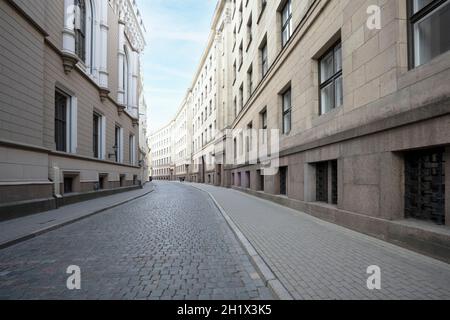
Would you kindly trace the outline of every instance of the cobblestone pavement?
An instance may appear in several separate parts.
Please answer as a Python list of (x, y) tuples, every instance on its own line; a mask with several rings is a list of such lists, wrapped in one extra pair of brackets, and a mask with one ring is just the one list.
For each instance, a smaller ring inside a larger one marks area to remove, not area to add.
[[(209, 197), (201, 191), (175, 183), (156, 183), (155, 192), (135, 201), (45, 234), (0, 251), (0, 299), (218, 299), (273, 299), (269, 289), (265, 286), (231, 230)], [(81, 290), (70, 291), (66, 287), (67, 276), (66, 271), (69, 264), (81, 267)]]
[[(450, 265), (445, 263), (382, 241), (321, 220), (295, 210), (233, 190), (195, 184), (194, 186), (209, 191), (243, 233), (295, 299), (450, 299)], [(376, 265), (381, 268), (381, 290), (367, 290), (367, 266)]]

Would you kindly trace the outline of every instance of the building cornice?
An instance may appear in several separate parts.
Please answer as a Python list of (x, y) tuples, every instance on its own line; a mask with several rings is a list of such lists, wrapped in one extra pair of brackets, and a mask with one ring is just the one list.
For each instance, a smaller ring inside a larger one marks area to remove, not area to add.
[(14, 0), (6, 0), (6, 3), (10, 5), (17, 12), (27, 21), (39, 32), (45, 37), (48, 37), (49, 35), (41, 26), (18, 5), (16, 4)]

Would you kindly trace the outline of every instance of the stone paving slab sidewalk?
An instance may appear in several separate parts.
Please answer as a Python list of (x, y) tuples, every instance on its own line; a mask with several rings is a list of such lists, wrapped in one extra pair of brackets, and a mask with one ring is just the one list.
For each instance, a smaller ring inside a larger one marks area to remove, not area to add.
[(93, 215), (115, 207), (144, 196), (155, 190), (153, 183), (146, 183), (142, 189), (134, 190), (82, 202), (66, 206), (56, 209), (19, 218), (0, 222), (0, 249), (13, 245), (20, 242), (80, 220), (84, 219)]
[[(440, 261), (324, 221), (298, 211), (234, 190), (199, 184), (190, 184), (209, 193), (229, 216), (294, 299), (450, 299), (450, 265)], [(381, 290), (368, 290), (367, 285), (367, 268), (372, 265), (381, 267)]]

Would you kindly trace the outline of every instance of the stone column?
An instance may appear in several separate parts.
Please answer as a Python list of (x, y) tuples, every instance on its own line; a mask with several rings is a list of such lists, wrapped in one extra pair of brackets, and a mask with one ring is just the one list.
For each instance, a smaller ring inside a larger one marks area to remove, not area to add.
[(73, 69), (78, 61), (78, 59), (75, 53), (75, 5), (74, 0), (64, 0), (64, 27), (62, 31), (63, 35), (62, 54), (64, 70), (66, 74), (70, 73)]
[(125, 95), (123, 76), (123, 66), (125, 59), (125, 53), (124, 49), (125, 41), (125, 23), (121, 18), (119, 21), (118, 48), (118, 82), (119, 86), (118, 91), (118, 95), (117, 99), (119, 104), (124, 104), (125, 100), (124, 93)]
[(99, 85), (101, 89), (100, 95), (102, 99), (106, 98), (109, 92), (108, 85), (109, 76), (107, 67), (108, 45), (108, 33), (109, 29), (108, 22), (108, 0), (100, 0), (99, 12), (100, 24), (100, 40), (99, 57), (100, 55), (99, 64)]

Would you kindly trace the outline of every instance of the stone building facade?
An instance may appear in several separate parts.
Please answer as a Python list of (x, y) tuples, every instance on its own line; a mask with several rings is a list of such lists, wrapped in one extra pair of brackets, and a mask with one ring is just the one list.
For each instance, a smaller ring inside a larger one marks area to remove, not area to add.
[(7, 205), (25, 203), (38, 200), (45, 206), (51, 207), (54, 199), (62, 199), (82, 193), (102, 193), (100, 191), (136, 186), (143, 180), (139, 163), (139, 98), (142, 88), (139, 57), (145, 45), (144, 36), (145, 31), (138, 9), (133, 1), (105, 0), (52, 0), (40, 1), (8, 0), (0, 2), (1, 47), (0, 58), (0, 103), (2, 111), (0, 118), (0, 205)]
[(174, 148), (173, 141), (173, 135), (174, 123), (172, 120), (170, 123), (162, 128), (155, 132), (150, 135), (151, 151), (151, 174), (153, 179), (158, 180), (173, 180), (174, 176), (174, 171), (173, 152)]
[[(192, 181), (205, 182), (233, 188), (283, 204), (331, 222), (438, 257), (450, 256), (450, 188), (444, 188), (450, 181), (450, 36), (450, 1), (374, 0), (225, 0), (219, 2), (211, 32), (220, 49), (212, 69), (219, 75), (217, 117), (218, 124), (212, 157), (211, 173), (217, 178), (209, 180), (192, 175)], [(255, 164), (249, 163), (250, 141), (239, 129), (279, 129), (279, 145), (279, 157), (279, 169), (275, 174), (265, 175), (264, 165), (259, 161)], [(242, 163), (224, 161), (224, 152), (232, 152), (234, 158), (247, 159)], [(206, 57), (200, 66), (196, 78), (205, 69)], [(192, 162), (198, 164), (199, 153), (193, 152)], [(224, 142), (235, 147), (223, 149)]]

